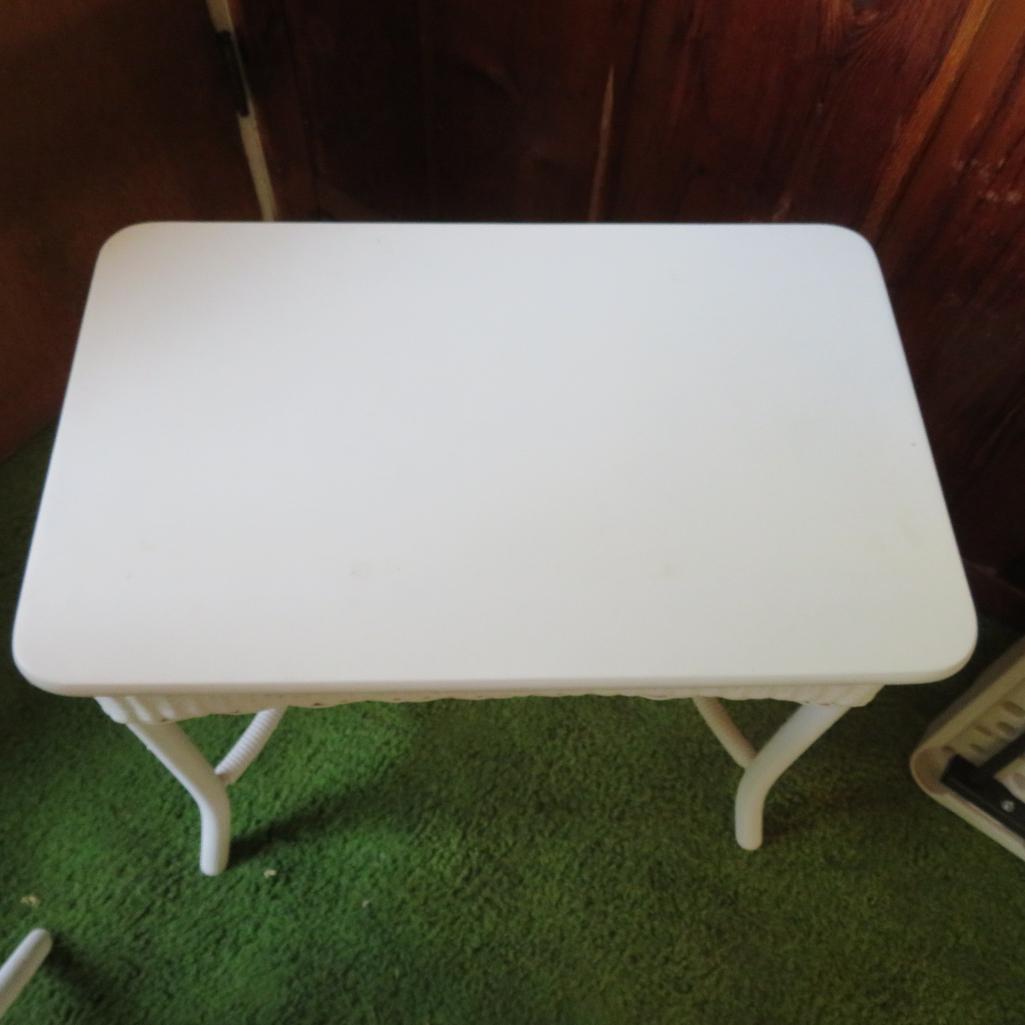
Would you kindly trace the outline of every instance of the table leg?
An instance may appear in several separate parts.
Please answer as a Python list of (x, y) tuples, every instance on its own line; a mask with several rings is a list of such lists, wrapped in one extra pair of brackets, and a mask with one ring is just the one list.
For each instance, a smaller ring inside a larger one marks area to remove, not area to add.
[(260, 753), (282, 719), (284, 708), (270, 708), (257, 713), (246, 729), (217, 767), (213, 768), (180, 727), (174, 722), (147, 724), (132, 722), (125, 723), (185, 787), (195, 800), (200, 812), (201, 832), (200, 867), (206, 875), (218, 875), (227, 865), (230, 843), (230, 803), (226, 787), (236, 781)]
[(708, 697), (694, 697), (693, 702), (706, 724), (710, 728), (727, 752), (740, 767), (746, 769), (753, 761), (756, 755), (755, 749), (735, 724), (719, 699)]
[(735, 807), (735, 825), (737, 842), (743, 849), (754, 850), (760, 848), (763, 837), (763, 815), (766, 796), (773, 785), (787, 768), (791, 765), (849, 709), (845, 706), (804, 704), (800, 706), (783, 724), (747, 766), (737, 791)]
[(201, 829), (200, 868), (205, 875), (218, 875), (227, 865), (230, 843), (230, 803), (225, 783), (177, 723), (169, 722), (155, 725), (129, 722), (127, 726), (182, 784), (192, 796), (199, 808)]
[(6, 1012), (47, 956), (52, 946), (52, 938), (46, 930), (37, 928), (29, 932), (8, 959), (0, 967), (0, 1017)]

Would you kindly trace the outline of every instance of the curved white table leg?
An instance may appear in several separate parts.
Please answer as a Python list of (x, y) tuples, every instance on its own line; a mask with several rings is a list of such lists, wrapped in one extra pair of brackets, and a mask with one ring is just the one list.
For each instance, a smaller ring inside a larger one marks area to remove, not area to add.
[(791, 765), (848, 710), (847, 706), (806, 704), (801, 706), (791, 715), (757, 754), (744, 773), (737, 791), (735, 807), (735, 825), (737, 842), (743, 849), (754, 850), (762, 845), (764, 804), (768, 792), (784, 771)]
[(281, 721), (285, 708), (272, 708), (263, 710), (256, 714), (244, 732), (214, 770), (217, 776), (227, 785), (235, 783), (258, 756)]
[(218, 875), (227, 865), (230, 843), (230, 803), (225, 783), (176, 722), (153, 725), (129, 722), (127, 726), (184, 786), (195, 800), (200, 812), (201, 835), (200, 868), (205, 875)]
[(52, 946), (52, 938), (45, 929), (37, 928), (29, 932), (10, 956), (0, 967), (0, 1017), (6, 1012), (47, 956)]
[(709, 697), (694, 697), (693, 702), (705, 722), (735, 762), (742, 768), (747, 768), (753, 761), (756, 755), (756, 751), (734, 722), (729, 714), (718, 699)]

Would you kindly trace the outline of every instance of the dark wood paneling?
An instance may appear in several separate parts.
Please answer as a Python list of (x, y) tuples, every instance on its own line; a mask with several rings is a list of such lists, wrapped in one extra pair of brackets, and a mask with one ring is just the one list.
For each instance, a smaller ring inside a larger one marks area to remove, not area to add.
[(601, 214), (606, 157), (622, 112), (615, 102), (617, 85), (629, 77), (641, 0), (605, 0), (583, 10), (577, 0), (530, 0), (508, 5), (476, 4), (463, 0), (392, 0), (372, 5), (309, 0), (236, 0), (253, 89), (266, 136), (279, 207), (285, 217), (309, 217), (312, 205), (325, 216), (491, 220), (582, 219)]
[(247, 218), (259, 215), (203, 0), (50, 0), (46, 4), (8, 0), (0, 6), (0, 87), (4, 108), (0, 124), (0, 421), (0, 454), (5, 454), (57, 415), (95, 255), (103, 241), (119, 228), (135, 221), (182, 218)]
[[(258, 104), (263, 114), (280, 202), (286, 216), (308, 216), (312, 191), (327, 215), (467, 219), (830, 220), (877, 232), (946, 103), (991, 0), (859, 0), (852, 3), (818, 0), (768, 5), (759, 0), (535, 0), (501, 6), (460, 0), (390, 0), (372, 5), (310, 0), (237, 0)], [(291, 199), (292, 180), (314, 180)]]
[[(317, 213), (340, 218), (419, 218), (429, 210), (421, 65), (420, 26), (416, 0), (376, 0), (372, 3), (338, 2), (334, 0), (245, 0), (240, 7), (244, 47), (250, 62), (250, 82), (265, 125), (279, 205), (283, 217), (310, 217), (310, 192), (303, 178), (302, 160), (309, 169)], [(294, 58), (287, 66), (283, 49), (287, 38)]]
[(1010, 625), (1025, 629), (1025, 587), (1019, 574), (1017, 584), (1010, 581), (992, 567), (979, 565), (969, 560), (965, 560), (965, 566), (970, 587), (976, 606), (990, 616)]
[(1025, 596), (1025, 7), (1016, 0), (1000, 0), (979, 38), (966, 73), (883, 235), (880, 247), (919, 394), (961, 546), (967, 558)]
[(502, 5), (473, 3), (469, 0), (424, 0), (424, 12), (431, 168), (438, 215), (453, 219), (582, 220), (601, 214), (604, 158), (616, 132), (618, 91), (630, 75), (642, 0), (582, 5), (574, 0), (530, 0)]
[(645, 220), (823, 220), (862, 228), (885, 212), (873, 207), (878, 192), (893, 196), (915, 154), (907, 141), (928, 136), (990, 0), (875, 0), (766, 3), (761, 0), (647, 0), (635, 70), (629, 87), (627, 123), (616, 166), (613, 217)]
[(228, 0), (237, 39), (256, 108), (255, 112), (279, 216), (297, 220), (314, 218), (320, 214), (311, 149), (309, 117), (304, 109), (298, 83), (297, 66), (304, 58), (295, 49), (283, 0)]

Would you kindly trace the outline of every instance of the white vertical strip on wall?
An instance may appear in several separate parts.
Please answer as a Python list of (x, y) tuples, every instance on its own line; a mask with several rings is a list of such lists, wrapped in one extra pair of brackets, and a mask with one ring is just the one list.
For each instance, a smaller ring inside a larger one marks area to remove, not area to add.
[[(237, 115), (241, 139), (263, 220), (270, 221), (277, 219), (277, 210), (273, 187), (259, 130), (255, 106), (243, 63), (240, 58), (238, 62), (242, 72), (242, 80), (247, 102), (248, 112), (245, 116)], [(207, 0), (207, 5), (212, 23), (216, 31), (227, 31), (231, 33), (237, 56), (237, 44), (234, 26), (227, 0)]]

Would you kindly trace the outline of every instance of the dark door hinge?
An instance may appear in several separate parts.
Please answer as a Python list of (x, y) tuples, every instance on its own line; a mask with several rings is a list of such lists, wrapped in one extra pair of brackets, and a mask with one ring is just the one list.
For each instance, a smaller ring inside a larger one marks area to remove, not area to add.
[(223, 30), (216, 33), (216, 39), (226, 73), (227, 83), (236, 112), (239, 116), (243, 117), (249, 115), (249, 105), (241, 56), (235, 39), (231, 31)]

